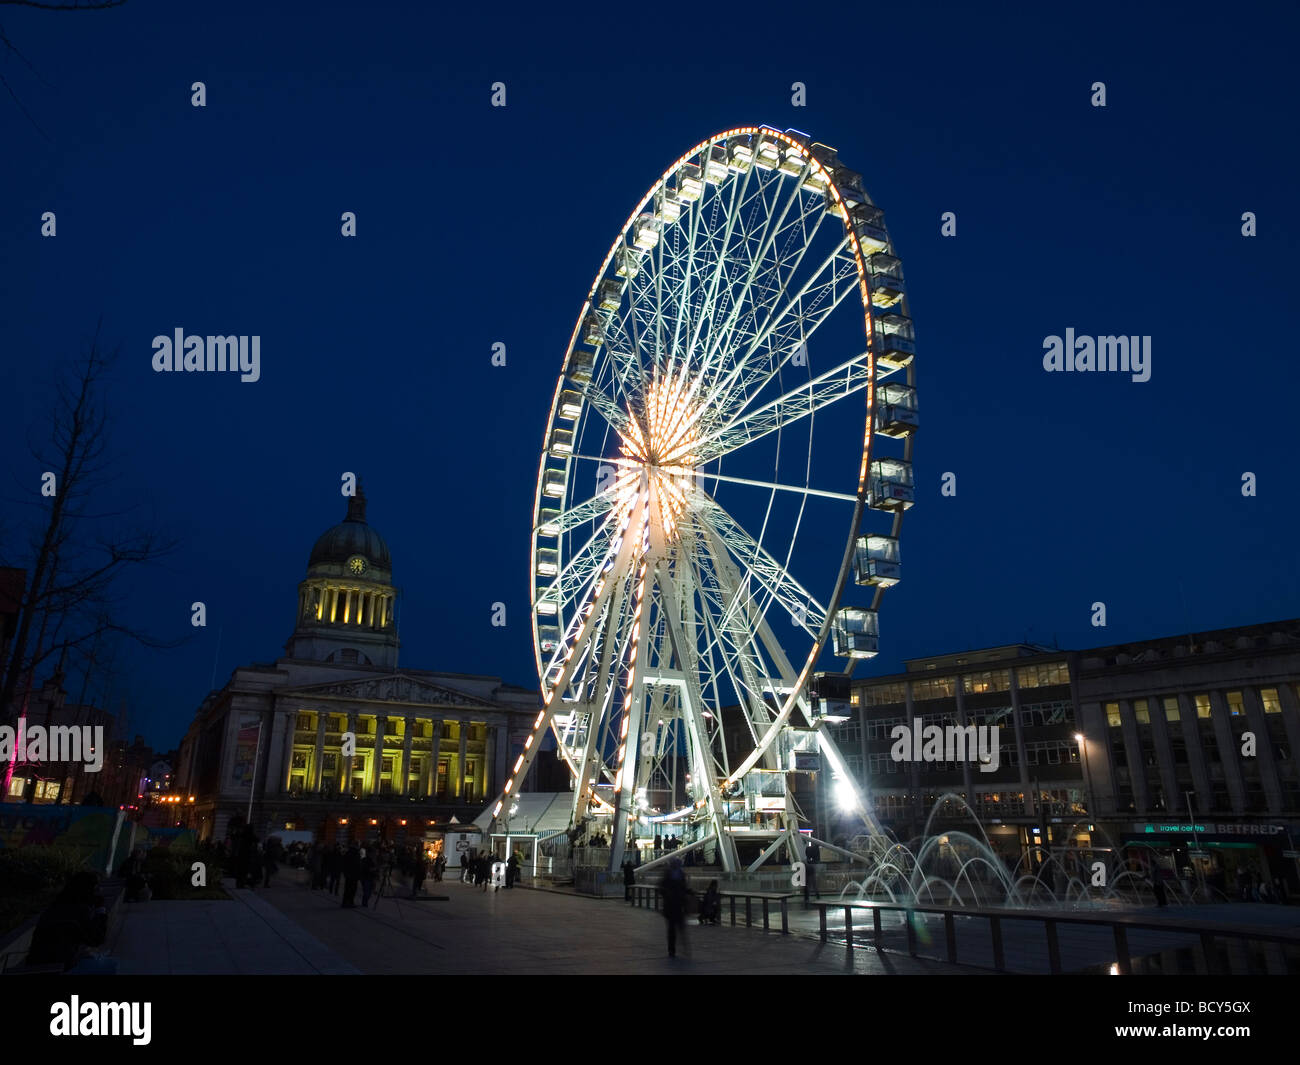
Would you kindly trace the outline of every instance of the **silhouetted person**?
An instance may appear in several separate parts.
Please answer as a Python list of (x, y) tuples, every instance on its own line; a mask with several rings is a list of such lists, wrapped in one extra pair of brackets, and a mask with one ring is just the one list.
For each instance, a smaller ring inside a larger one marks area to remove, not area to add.
[(269, 887), (272, 877), (278, 870), (278, 864), (283, 854), (283, 849), (278, 839), (272, 838), (267, 841), (262, 855), (263, 875), (263, 887)]
[(367, 908), (374, 886), (378, 871), (379, 854), (377, 848), (369, 847), (365, 852), (361, 860), (360, 877), (362, 892), (362, 906)]
[(507, 863), (506, 877), (506, 881), (505, 885), (507, 889), (513, 888), (514, 884), (518, 877), (520, 862), (518, 853), (512, 853)]
[(633, 888), (635, 884), (635, 868), (630, 857), (623, 863), (623, 880), (625, 888), (625, 901), (632, 901), (633, 897)]
[(412, 863), (411, 878), (412, 885), (411, 892), (411, 897), (416, 898), (420, 892), (427, 874), (427, 863), (422, 853), (417, 853)]
[(701, 901), (699, 917), (699, 923), (720, 923), (721, 911), (721, 898), (717, 880), (712, 880), (709, 885)]
[(359, 848), (356, 843), (352, 843), (343, 858), (342, 865), (344, 888), (341, 906), (347, 908), (355, 908), (355, 896), (361, 873), (361, 857)]
[(1167, 893), (1163, 881), (1163, 876), (1158, 866), (1153, 862), (1151, 868), (1150, 878), (1154, 896), (1158, 906), (1164, 908), (1167, 904)]
[(667, 923), (668, 953), (670, 957), (675, 957), (678, 931), (685, 937), (685, 915), (689, 889), (681, 859), (672, 858), (662, 881), (663, 911)]

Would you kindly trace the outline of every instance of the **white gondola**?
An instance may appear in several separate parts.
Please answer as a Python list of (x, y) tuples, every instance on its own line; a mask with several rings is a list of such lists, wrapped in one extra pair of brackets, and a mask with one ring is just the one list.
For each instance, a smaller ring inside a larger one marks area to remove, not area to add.
[(664, 226), (670, 225), (678, 221), (683, 209), (683, 201), (677, 190), (665, 185), (656, 196), (656, 209), (655, 214), (661, 221)]
[(610, 311), (617, 310), (621, 304), (622, 294), (627, 285), (615, 279), (607, 279), (601, 282), (598, 291), (598, 301), (601, 309)]
[(615, 259), (617, 276), (629, 279), (638, 275), (640, 271), (643, 254), (635, 248), (621, 247)]
[(888, 235), (883, 222), (884, 211), (877, 207), (863, 204), (850, 211), (850, 219), (854, 233), (858, 240), (864, 255), (868, 256), (887, 251), (889, 246)]
[(650, 214), (642, 214), (633, 225), (633, 242), (635, 246), (643, 251), (649, 251), (655, 248), (659, 240), (661, 223), (656, 217)]
[(870, 469), (868, 505), (876, 510), (906, 510), (912, 506), (915, 497), (911, 463), (905, 460), (890, 458), (873, 460)]
[(543, 596), (537, 600), (536, 607), (537, 614), (551, 617), (558, 615), (558, 600), (549, 596)]
[(888, 369), (895, 370), (904, 368), (911, 362), (915, 354), (912, 322), (909, 317), (898, 314), (885, 314), (875, 320), (873, 335), (873, 353), (878, 363)]
[(559, 416), (568, 420), (575, 420), (581, 415), (583, 407), (583, 397), (581, 393), (575, 390), (566, 389), (561, 392), (558, 410)]
[(701, 169), (698, 165), (688, 163), (683, 165), (677, 173), (677, 189), (680, 200), (689, 203), (699, 199), (703, 192), (704, 181)]
[(556, 508), (546, 507), (539, 510), (538, 535), (554, 538), (561, 534), (558, 522), (560, 511)]
[(823, 193), (829, 188), (829, 179), (825, 171), (814, 166), (808, 173), (801, 185), (801, 189), (812, 192)]
[(573, 454), (573, 430), (557, 427), (552, 430), (549, 452), (554, 457), (566, 458)]
[(809, 773), (819, 771), (822, 767), (822, 761), (818, 730), (814, 727), (791, 726), (778, 736), (778, 762), (790, 772)]
[(566, 481), (565, 471), (561, 469), (548, 469), (545, 474), (543, 485), (543, 494), (548, 497), (562, 499), (565, 493)]
[(593, 351), (575, 347), (571, 355), (565, 372), (569, 378), (577, 383), (584, 384), (590, 381), (594, 367), (595, 355)]
[(729, 143), (730, 155), (729, 167), (734, 171), (742, 173), (749, 170), (753, 162), (753, 153), (751, 138), (747, 136), (739, 136), (731, 139)]
[(842, 608), (836, 612), (833, 630), (834, 652), (837, 656), (858, 659), (874, 657), (879, 649), (878, 614), (873, 610), (854, 608)]
[(808, 690), (810, 707), (814, 721), (823, 721), (834, 723), (846, 721), (851, 717), (851, 678), (846, 674), (835, 672), (818, 672), (811, 677)]
[(887, 382), (880, 386), (876, 401), (875, 430), (878, 434), (893, 438), (905, 438), (919, 427), (916, 390), (903, 382)]
[(883, 252), (871, 256), (869, 263), (871, 274), (869, 285), (873, 305), (882, 308), (891, 307), (899, 301), (905, 293), (900, 260), (892, 255)]
[(544, 548), (537, 551), (536, 570), (537, 575), (543, 577), (554, 577), (559, 571), (559, 557), (558, 550), (553, 548)]
[(780, 165), (781, 154), (779, 142), (763, 139), (757, 145), (755, 151), (754, 162), (760, 169), (769, 170), (775, 169)]
[(847, 208), (851, 209), (869, 204), (863, 187), (861, 174), (843, 167), (832, 170), (832, 179), (840, 194), (841, 199)]
[(599, 314), (591, 313), (584, 320), (580, 336), (583, 343), (595, 347), (599, 346), (604, 340), (605, 324)]
[[(555, 626), (539, 626), (539, 642), (544, 653), (551, 654), (560, 646), (560, 629)], [(552, 687), (558, 679), (563, 669), (563, 663), (557, 663), (548, 674), (548, 682)]]
[(704, 158), (704, 174), (706, 181), (717, 184), (726, 180), (730, 172), (726, 149), (721, 145), (715, 144), (708, 148)]
[(793, 148), (786, 148), (783, 152), (779, 169), (782, 173), (793, 176), (800, 176), (809, 162), (801, 152)]
[(855, 577), (857, 584), (866, 586), (891, 587), (899, 582), (901, 571), (898, 539), (889, 536), (870, 534), (858, 537), (855, 546)]

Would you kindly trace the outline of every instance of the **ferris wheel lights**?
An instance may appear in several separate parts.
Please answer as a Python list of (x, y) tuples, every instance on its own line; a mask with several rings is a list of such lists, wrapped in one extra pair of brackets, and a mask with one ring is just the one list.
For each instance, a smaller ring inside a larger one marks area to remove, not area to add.
[(531, 733), (526, 737), (524, 746), (526, 751), (531, 747), (534, 737), (532, 733)]
[(503, 802), (498, 802), (494, 808), (493, 813), (494, 818), (498, 816), (503, 807)]
[[(522, 754), (518, 757), (512, 772), (517, 775), (524, 760), (524, 756)], [(531, 736), (529, 738), (531, 741)]]
[(513, 778), (507, 781), (505, 786), (502, 793), (509, 795), (508, 794), (511, 790), (513, 786), (514, 782)]
[(533, 727), (535, 730), (540, 727), (545, 718), (545, 711), (543, 711), (538, 714)]

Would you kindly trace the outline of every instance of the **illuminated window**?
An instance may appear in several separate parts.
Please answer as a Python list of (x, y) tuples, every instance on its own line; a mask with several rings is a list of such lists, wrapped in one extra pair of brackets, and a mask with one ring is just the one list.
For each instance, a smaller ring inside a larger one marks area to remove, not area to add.
[(1180, 711), (1178, 697), (1164, 697), (1163, 704), (1167, 721), (1175, 722), (1180, 720)]
[(1115, 702), (1105, 704), (1105, 710), (1108, 726), (1113, 727), (1121, 727), (1121, 719), (1119, 703)]
[(975, 694), (1004, 691), (1008, 690), (1010, 685), (1010, 670), (992, 670), (968, 675), (963, 678), (964, 692)]
[(1203, 719), (1207, 719), (1211, 717), (1211, 709), (1210, 698), (1208, 694), (1198, 694), (1193, 697), (1195, 702), (1197, 718)]
[(296, 729), (300, 731), (308, 731), (312, 726), (311, 715), (306, 713), (298, 713), (296, 720)]
[(305, 770), (307, 766), (307, 761), (308, 757), (307, 752), (295, 750), (293, 754), (291, 768), (295, 770)]
[(1020, 667), (1017, 671), (1017, 680), (1019, 687), (1026, 688), (1069, 684), (1068, 666), (1064, 663), (1057, 662)]
[(1138, 724), (1150, 724), (1149, 703), (1147, 699), (1140, 699), (1135, 701), (1133, 705), (1136, 720)]
[(11, 796), (22, 797), (26, 783), (26, 778), (13, 777), (10, 782), (8, 794)]
[(1265, 714), (1277, 714), (1281, 713), (1281, 708), (1278, 693), (1276, 689), (1261, 689), (1259, 693)]
[(1226, 692), (1225, 700), (1231, 716), (1240, 716), (1245, 714), (1244, 705), (1242, 693), (1240, 691)]

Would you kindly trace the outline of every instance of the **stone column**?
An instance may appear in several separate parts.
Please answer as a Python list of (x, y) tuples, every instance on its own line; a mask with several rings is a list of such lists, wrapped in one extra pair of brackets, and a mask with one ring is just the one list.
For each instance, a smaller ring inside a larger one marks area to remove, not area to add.
[[(345, 794), (350, 793), (351, 785), (352, 771), (355, 755), (348, 755), (341, 758), (340, 773), (340, 785), (339, 794)], [(355, 740), (359, 715), (354, 711), (349, 711), (347, 715), (347, 732), (351, 732)]]
[[(1021, 717), (1018, 681), (1015, 668), (1009, 666), (1009, 692), (1015, 742), (1019, 765), (1020, 784), (1026, 796), (1026, 813), (1036, 818), (1040, 817), (1040, 796), (1031, 784)], [(1028, 802), (1032, 793), (1032, 807)], [(1045, 833), (1048, 825), (1042, 824)]]
[(404, 729), (401, 776), (399, 785), (395, 790), (396, 794), (405, 796), (408, 792), (413, 735), (413, 730), (415, 723), (415, 719), (407, 715), (404, 719)]
[(483, 795), (485, 799), (491, 795), (498, 793), (508, 778), (511, 765), (510, 760), (511, 748), (509, 740), (509, 730), (507, 725), (498, 725), (492, 731), (494, 738), (494, 748), (493, 775), (489, 784), (485, 780), (485, 789)]
[(1148, 700), (1153, 742), (1155, 749), (1159, 774), (1166, 800), (1166, 814), (1174, 815), (1183, 807), (1178, 791), (1174, 758), (1169, 732), (1169, 725), (1162, 697), (1152, 695)]
[[(1196, 793), (1196, 812), (1201, 817), (1207, 817), (1214, 809), (1214, 797), (1206, 764), (1194, 701), (1187, 693), (1179, 693), (1180, 723), (1183, 729), (1189, 764)], [(1186, 797), (1180, 794), (1181, 809), (1186, 810)]]
[(1230, 726), (1230, 714), (1223, 691), (1214, 690), (1210, 693), (1211, 715), (1221, 763), (1233, 813), (1240, 814), (1246, 812), (1247, 800), (1246, 788), (1240, 760), (1240, 750)]
[[(962, 766), (963, 778), (963, 785), (965, 789), (967, 803), (973, 811), (976, 807), (976, 791), (973, 778), (975, 770), (975, 761), (971, 756), (971, 752), (967, 749), (967, 757)], [(968, 724), (964, 700), (964, 685), (962, 676), (955, 676), (955, 699), (959, 726), (964, 729)]]
[(1130, 700), (1118, 700), (1121, 718), (1121, 729), (1125, 755), (1131, 783), (1136, 817), (1148, 816), (1151, 812), (1145, 773), (1145, 766), (1134, 711)]
[(431, 758), (426, 785), (425, 795), (429, 797), (437, 795), (437, 777), (443, 721), (440, 717), (432, 720)]
[(459, 740), (458, 775), (459, 779), (456, 791), (457, 797), (462, 801), (466, 800), (465, 791), (467, 742), (469, 722), (462, 718), (459, 722)]
[(371, 795), (378, 795), (380, 791), (380, 785), (382, 774), (382, 763), (384, 752), (384, 739), (387, 720), (387, 715), (375, 714), (373, 751), (369, 787)]
[(1282, 815), (1285, 801), (1268, 727), (1268, 723), (1258, 691), (1255, 687), (1245, 687), (1242, 692), (1244, 707), (1250, 729), (1255, 733), (1257, 755), (1261, 786), (1264, 793), (1268, 812), (1274, 815)]
[(272, 749), (274, 754), (278, 751), (278, 757), (272, 757), (267, 765), (275, 767), (275, 774), (273, 780), (273, 791), (268, 787), (268, 794), (272, 796), (280, 796), (287, 793), (291, 776), (297, 718), (297, 711), (280, 711), (278, 715), (277, 740)]
[(317, 792), (322, 789), (324, 752), (327, 715), (324, 711), (318, 711), (314, 754), (310, 779), (307, 784), (307, 790)]

